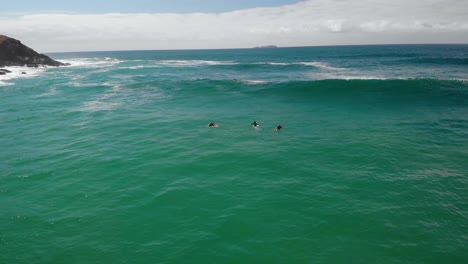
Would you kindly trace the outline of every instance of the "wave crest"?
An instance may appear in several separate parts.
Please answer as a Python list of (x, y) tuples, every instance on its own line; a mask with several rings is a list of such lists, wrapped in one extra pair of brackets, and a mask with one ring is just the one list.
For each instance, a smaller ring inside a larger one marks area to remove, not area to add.
[(65, 67), (93, 68), (109, 67), (123, 62), (124, 61), (114, 58), (106, 57), (104, 58), (76, 58), (61, 60), (62, 62), (71, 64), (70, 65)]
[(312, 62), (288, 62), (290, 63), (282, 62), (258, 62), (253, 64), (262, 65), (281, 66), (296, 66), (298, 65), (307, 66), (324, 69), (331, 70), (345, 70), (345, 68), (343, 68), (331, 66), (327, 63), (323, 62), (314, 61)]
[[(2, 68), (11, 71), (5, 75), (0, 75), (0, 86), (4, 86), (13, 85), (14, 83), (7, 81), (22, 78), (30, 78), (40, 76), (48, 68), (42, 67), (36, 68), (20, 66), (11, 66), (9, 67), (4, 67)], [(25, 72), (25, 74), (22, 73)]]
[(156, 63), (168, 66), (198, 66), (209, 65), (207, 66), (216, 65), (234, 65), (239, 63), (232, 61), (221, 61), (201, 60), (161, 60)]

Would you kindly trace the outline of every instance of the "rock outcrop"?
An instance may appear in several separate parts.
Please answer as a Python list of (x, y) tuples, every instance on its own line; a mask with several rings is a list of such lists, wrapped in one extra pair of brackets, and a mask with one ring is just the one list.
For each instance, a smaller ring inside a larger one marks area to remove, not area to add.
[(6, 69), (0, 69), (0, 75), (5, 75), (6, 73), (10, 73), (12, 72)]
[(11, 66), (26, 66), (30, 67), (49, 66), (64, 66), (69, 65), (54, 60), (47, 56), (39, 53), (21, 43), (20, 41), (0, 34), (0, 67)]
[(258, 46), (254, 48), (263, 48), (261, 49), (270, 48), (279, 48), (277, 46), (273, 45), (268, 45), (264, 46)]

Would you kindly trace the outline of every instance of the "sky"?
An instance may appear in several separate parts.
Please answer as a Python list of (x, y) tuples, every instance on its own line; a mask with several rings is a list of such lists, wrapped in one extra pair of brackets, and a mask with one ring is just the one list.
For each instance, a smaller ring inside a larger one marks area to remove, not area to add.
[(0, 16), (0, 33), (20, 40), (25, 44), (40, 52), (125, 50), (183, 49), (246, 48), (263, 45), (296, 46), (382, 44), (451, 43), (468, 43), (468, 0), (420, 0), (416, 1), (400, 0), (305, 0), (301, 1), (287, 0), (115, 0), (111, 1), (93, 0), (68, 1), (64, 0), (24, 0), (20, 1), (6, 1), (1, 5)]
[(71, 0), (24, 0), (18, 1), (10, 0), (1, 4), (1, 13), (8, 13), (43, 12), (63, 12), (90, 13), (94, 14), (105, 13), (145, 13), (149, 12), (156, 13), (180, 13), (203, 12), (207, 13), (231, 11), (249, 8), (275, 6), (300, 2), (299, 0), (106, 0)]

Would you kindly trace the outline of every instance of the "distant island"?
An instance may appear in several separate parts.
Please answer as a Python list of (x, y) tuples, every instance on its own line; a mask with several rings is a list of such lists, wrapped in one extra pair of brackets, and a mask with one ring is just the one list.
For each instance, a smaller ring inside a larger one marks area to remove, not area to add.
[(258, 46), (253, 48), (278, 48), (278, 46), (274, 45), (267, 45), (265, 46)]
[[(37, 67), (42, 66), (42, 67), (49, 66), (65, 66), (69, 65), (52, 59), (46, 55), (37, 53), (37, 52), (21, 43), (20, 41), (9, 37), (4, 35), (0, 35), (0, 67), (17, 66)], [(0, 75), (8, 74), (10, 71), (4, 69), (0, 69)]]

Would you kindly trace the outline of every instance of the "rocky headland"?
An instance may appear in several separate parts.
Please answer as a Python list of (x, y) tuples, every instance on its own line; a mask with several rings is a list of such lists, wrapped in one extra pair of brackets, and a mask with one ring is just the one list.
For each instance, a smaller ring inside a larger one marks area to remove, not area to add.
[(267, 45), (265, 46), (257, 46), (253, 48), (257, 48), (264, 49), (267, 48), (265, 49), (270, 48), (278, 48), (278, 46), (274, 45)]
[[(17, 66), (37, 67), (56, 66), (65, 66), (70, 65), (52, 59), (44, 54), (40, 54), (32, 49), (23, 44), (18, 40), (8, 37), (4, 35), (0, 35), (0, 67)], [(11, 71), (4, 69), (0, 69), (0, 75), (4, 75), (9, 73)]]

